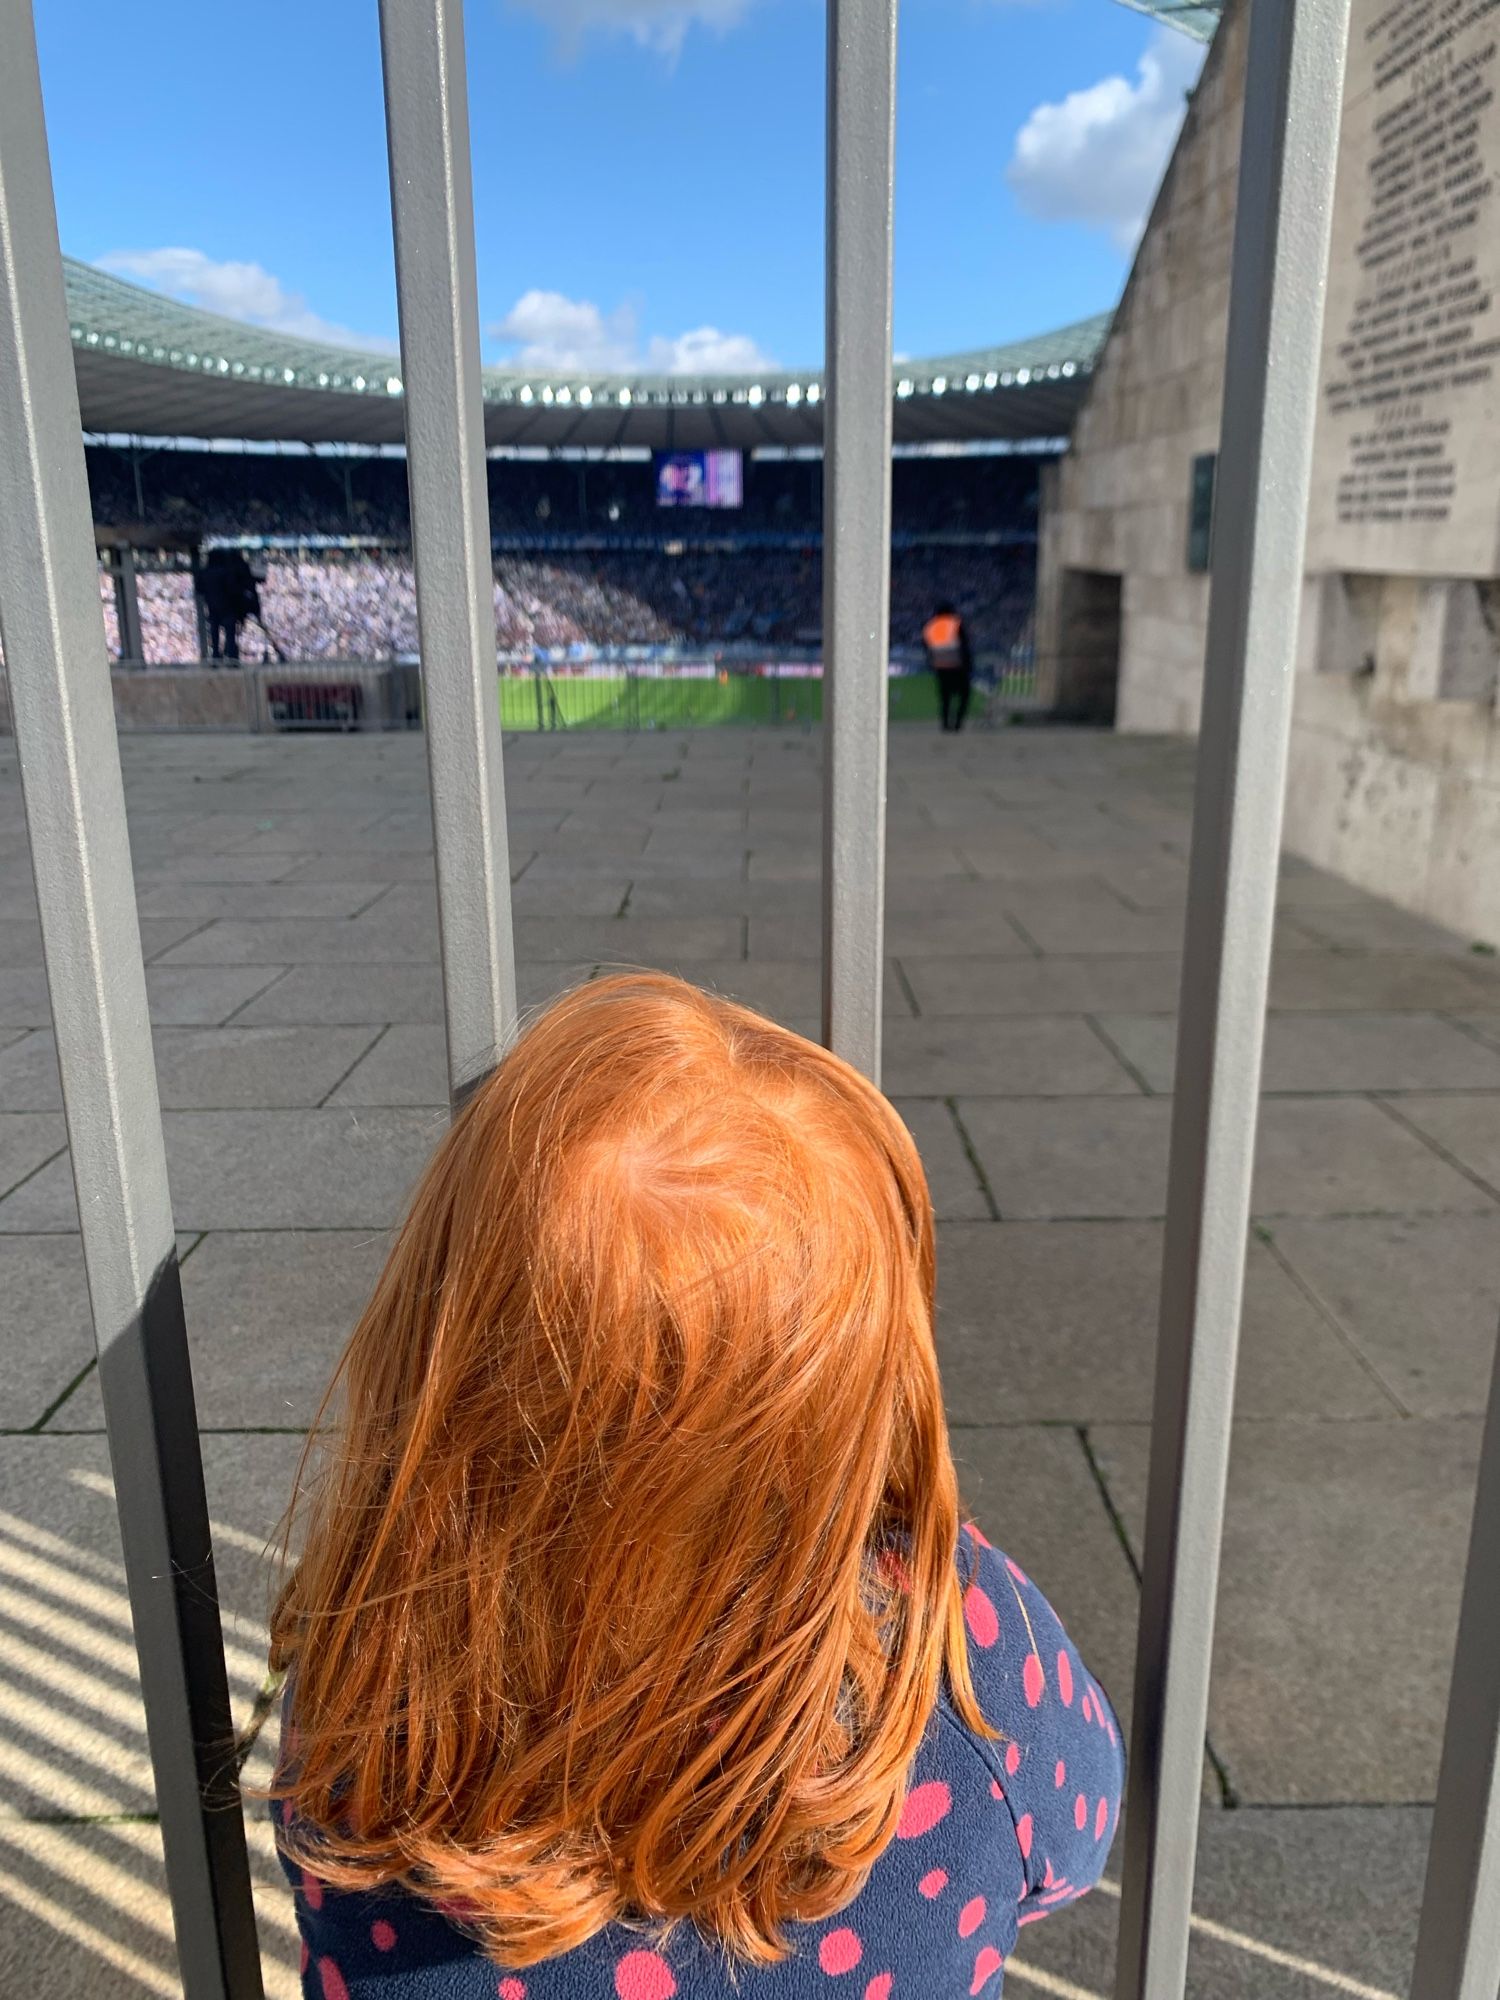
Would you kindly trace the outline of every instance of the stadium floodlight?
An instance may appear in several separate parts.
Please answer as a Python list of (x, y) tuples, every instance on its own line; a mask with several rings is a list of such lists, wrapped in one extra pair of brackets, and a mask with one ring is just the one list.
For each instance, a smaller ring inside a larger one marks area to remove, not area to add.
[(971, 373), (966, 377), (965, 384), (966, 390), (972, 393), (980, 389), (982, 378), (978, 373)]
[(997, 370), (990, 370), (984, 376), (984, 387), (988, 390), (993, 390), (998, 386), (1000, 378)]
[(1031, 371), (1026, 368), (1021, 368), (1016, 371), (1016, 382), (1018, 386), (1025, 386), (1031, 381), (1032, 377)]
[(533, 390), (529, 383), (523, 385), (519, 392), (519, 400), (524, 404), (530, 404), (533, 399)]
[(728, 392), (721, 388), (714, 391), (712, 395), (712, 400), (715, 405), (722, 405), (728, 401)]
[(748, 388), (747, 397), (748, 403), (753, 406), (759, 406), (764, 399), (764, 393), (761, 384), (753, 384)]
[(399, 376), (392, 375), (387, 378), (385, 385), (386, 393), (391, 396), (400, 395), (403, 390), (403, 383)]
[(556, 399), (560, 405), (569, 405), (572, 401), (572, 389), (566, 385), (564, 385), (557, 390)]
[(933, 395), (943, 395), (946, 391), (948, 386), (947, 377), (940, 375), (933, 378), (930, 387)]
[(821, 384), (814, 382), (809, 384), (806, 393), (806, 400), (810, 403), (818, 403), (821, 399)]
[(620, 388), (617, 398), (618, 403), (622, 406), (629, 406), (632, 400), (632, 392), (628, 386)]
[(901, 378), (896, 385), (896, 393), (898, 397), (905, 398), (909, 397), (914, 393), (915, 384), (911, 378)]
[(544, 384), (541, 391), (541, 399), (544, 405), (550, 405), (554, 400), (554, 392), (550, 384)]
[(296, 371), (289, 367), (282, 369), (283, 380), (289, 385), (294, 384), (296, 380)]
[(363, 391), (367, 387), (366, 378), (362, 375), (356, 375), (353, 379), (353, 387), (358, 391)]
[(1071, 361), (1063, 363), (1061, 372), (1064, 378), (1071, 378), (1076, 374), (1077, 370), (1076, 364)]
[(785, 393), (785, 400), (788, 405), (794, 406), (800, 403), (802, 393), (800, 385), (796, 383), (792, 383), (787, 386)]
[(578, 397), (579, 404), (586, 408), (592, 405), (593, 397), (593, 392), (590, 386), (586, 384), (579, 388)]

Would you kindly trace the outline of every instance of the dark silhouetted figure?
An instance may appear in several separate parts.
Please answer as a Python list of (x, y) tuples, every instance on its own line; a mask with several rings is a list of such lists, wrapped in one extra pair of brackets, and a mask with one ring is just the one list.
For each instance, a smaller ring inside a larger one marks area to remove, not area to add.
[(935, 675), (938, 688), (941, 727), (944, 731), (961, 729), (969, 705), (973, 667), (972, 654), (966, 626), (952, 604), (945, 601), (939, 605), (924, 627), (922, 635), (928, 665)]
[(238, 663), (239, 657), (239, 626), (248, 618), (260, 619), (261, 611), (257, 583), (242, 550), (216, 548), (210, 551), (198, 575), (198, 591), (203, 601), (209, 626), (211, 659)]

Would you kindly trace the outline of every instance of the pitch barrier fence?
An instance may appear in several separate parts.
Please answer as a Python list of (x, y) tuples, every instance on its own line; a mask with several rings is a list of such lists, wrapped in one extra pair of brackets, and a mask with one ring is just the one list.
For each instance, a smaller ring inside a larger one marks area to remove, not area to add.
[[(1181, 2000), (1186, 1960), (1348, 0), (1253, 0), (1174, 1109), (1116, 2000)], [(258, 2000), (259, 1967), (243, 1821), (221, 1761), (232, 1730), (30, 6), (0, 3), (0, 607), (105, 1407), (182, 1978), (188, 2000)], [(384, 72), (451, 1095), (456, 1105), (507, 1041), (516, 1010), (489, 560), (461, 0), (381, 0)], [(880, 1032), (890, 543), (892, 155), (896, 0), (828, 0), (824, 1038), (878, 1079)], [(1413, 1987), (1414, 2000), (1493, 2000), (1500, 1985), (1500, 1376), (1487, 1422)]]

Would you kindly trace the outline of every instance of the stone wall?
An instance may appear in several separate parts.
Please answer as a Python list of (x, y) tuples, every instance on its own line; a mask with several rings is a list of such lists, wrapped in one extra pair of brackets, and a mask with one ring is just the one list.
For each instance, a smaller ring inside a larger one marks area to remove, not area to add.
[[(1184, 733), (1197, 729), (1208, 596), (1207, 577), (1186, 566), (1193, 459), (1218, 447), (1248, 11), (1241, 0), (1231, 0), (1199, 81), (1067, 453), (1043, 483), (1037, 638), (1040, 692), (1059, 713), (1095, 720), (1114, 718), (1121, 729)], [(1101, 692), (1096, 652), (1080, 654), (1072, 607), (1096, 594), (1073, 573), (1121, 577), (1118, 692), (1112, 703)]]
[[(1500, 944), (1500, 388), (1500, 0), (1354, 0), (1347, 110), (1342, 133), (1287, 809), (1287, 842), (1295, 851), (1472, 938)], [(1248, 12), (1245, 0), (1229, 0), (1067, 454), (1043, 483), (1037, 634), (1041, 691), (1056, 713), (1136, 731), (1194, 732), (1200, 715), (1209, 577), (1189, 567), (1188, 530), (1194, 459), (1217, 450)], [(1099, 612), (1113, 586), (1119, 607), (1114, 660), (1105, 657)]]
[[(255, 726), (253, 676), (230, 670), (213, 671), (188, 668), (153, 670), (148, 668), (111, 671), (111, 679), (117, 727), (121, 732), (163, 730), (246, 730)], [(7, 676), (0, 668), (0, 734), (12, 733)]]

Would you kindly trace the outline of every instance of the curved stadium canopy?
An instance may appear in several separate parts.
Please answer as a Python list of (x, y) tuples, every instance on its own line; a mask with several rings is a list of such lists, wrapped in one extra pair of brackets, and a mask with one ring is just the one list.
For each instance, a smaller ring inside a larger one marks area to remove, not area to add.
[[(383, 444), (404, 440), (404, 409), (399, 358), (393, 353), (338, 348), (221, 318), (121, 280), (73, 259), (63, 260), (83, 427), (92, 434)], [(488, 367), (482, 375), (488, 445), (683, 448), (794, 446), (821, 443), (823, 378), (818, 371), (765, 372), (756, 377), (525, 373)], [(1068, 433), (1111, 320), (1105, 313), (1026, 341), (896, 365), (894, 427), (897, 443), (1055, 438)]]

